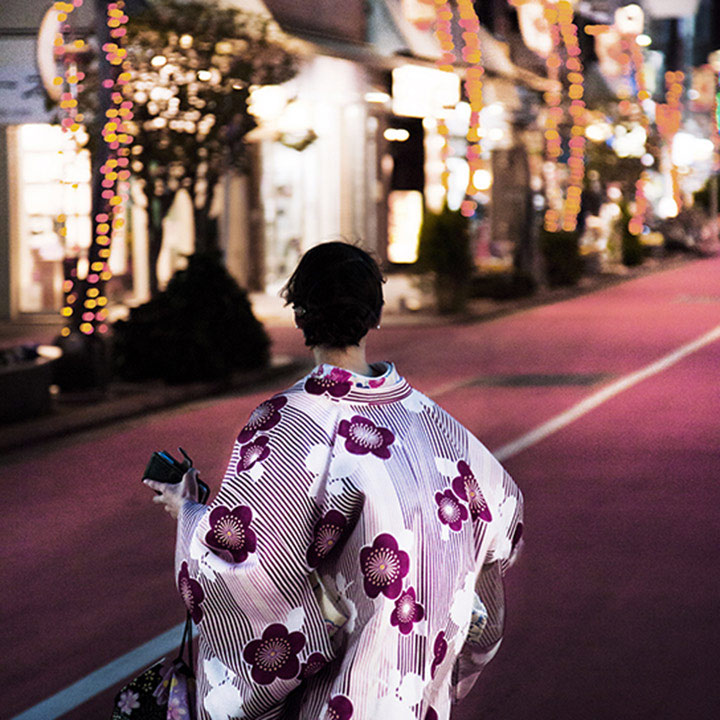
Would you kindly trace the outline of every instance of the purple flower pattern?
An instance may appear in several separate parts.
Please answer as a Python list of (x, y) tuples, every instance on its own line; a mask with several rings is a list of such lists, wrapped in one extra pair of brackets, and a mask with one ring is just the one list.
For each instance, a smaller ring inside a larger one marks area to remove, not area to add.
[(457, 465), (459, 476), (453, 479), (452, 484), (452, 488), (459, 497), (467, 502), (473, 519), (479, 519), (488, 522), (492, 520), (492, 516), (486, 501), (483, 495), (478, 482), (468, 464), (463, 461), (459, 461)]
[(241, 430), (237, 438), (238, 443), (244, 443), (252, 438), (256, 431), (267, 431), (273, 428), (280, 422), (281, 416), (279, 410), (287, 404), (287, 398), (282, 396), (278, 396), (263, 402), (253, 411), (245, 426)]
[(437, 668), (439, 667), (445, 658), (448, 648), (448, 644), (445, 638), (445, 631), (440, 631), (435, 638), (433, 650), (433, 658), (431, 666), (431, 678), (434, 679)]
[(337, 430), (339, 435), (346, 438), (345, 449), (352, 454), (363, 455), (370, 453), (382, 459), (388, 459), (391, 454), (389, 447), (394, 441), (395, 437), (391, 430), (377, 426), (370, 420), (359, 415), (354, 415), (350, 421), (342, 419)]
[(313, 540), (306, 553), (306, 558), (309, 565), (314, 568), (316, 567), (335, 550), (347, 524), (347, 520), (342, 514), (335, 510), (330, 510), (315, 524), (313, 535)]
[(383, 533), (376, 537), (372, 546), (366, 546), (361, 549), (360, 556), (361, 569), (364, 577), (364, 588), (367, 595), (371, 598), (376, 598), (381, 593), (391, 600), (397, 598), (401, 591), (403, 578), (409, 573), (409, 555), (400, 549), (396, 540), (391, 534)]
[(391, 625), (398, 627), (400, 633), (407, 635), (412, 631), (414, 623), (420, 622), (425, 616), (424, 608), (420, 604), (416, 602), (416, 595), (414, 587), (410, 587), (401, 594), (396, 601), (394, 610), (392, 611), (390, 619)]
[(140, 708), (139, 698), (139, 694), (131, 690), (125, 690), (120, 694), (117, 705), (117, 708), (124, 714), (130, 715), (134, 709)]
[(246, 506), (239, 506), (232, 510), (224, 506), (217, 506), (210, 514), (209, 521), (210, 529), (205, 536), (205, 542), (215, 553), (228, 562), (241, 563), (247, 559), (249, 553), (253, 553), (256, 549), (257, 539), (255, 532), (249, 527), (252, 519), (252, 510)]
[(193, 621), (197, 624), (202, 620), (203, 612), (200, 606), (204, 600), (204, 592), (200, 584), (194, 579), (190, 577), (187, 562), (183, 562), (178, 577), (178, 589), (185, 605), (191, 616)]
[(310, 655), (305, 663), (303, 663), (300, 674), (300, 678), (304, 679), (308, 678), (316, 674), (327, 665), (327, 659), (320, 653), (317, 652)]
[(337, 368), (331, 368), (329, 373), (326, 373), (323, 365), (321, 365), (316, 372), (306, 379), (304, 387), (305, 391), (314, 395), (321, 395), (325, 393), (334, 398), (339, 398), (348, 394), (352, 388), (352, 376), (350, 372)]
[(351, 701), (346, 697), (342, 695), (335, 695), (329, 702), (327, 716), (328, 720), (350, 720), (352, 717), (354, 709)]
[(269, 438), (263, 435), (259, 437), (254, 441), (242, 446), (240, 452), (240, 460), (238, 461), (237, 468), (238, 473), (249, 470), (258, 462), (263, 461), (270, 453), (270, 449), (268, 446)]
[(243, 658), (252, 666), (251, 675), (254, 681), (262, 685), (270, 685), (276, 678), (287, 679), (293, 679), (298, 675), (300, 667), (297, 655), (305, 645), (305, 636), (299, 632), (288, 632), (287, 626), (277, 623), (268, 626), (264, 631), (261, 639), (255, 639), (246, 645), (243, 651)]
[(435, 496), (435, 500), (438, 505), (438, 509), (437, 514), (441, 522), (448, 525), (450, 529), (456, 532), (460, 531), (464, 521), (468, 519), (468, 511), (465, 506), (461, 504), (459, 500), (451, 489), (447, 489), (443, 492), (437, 492)]

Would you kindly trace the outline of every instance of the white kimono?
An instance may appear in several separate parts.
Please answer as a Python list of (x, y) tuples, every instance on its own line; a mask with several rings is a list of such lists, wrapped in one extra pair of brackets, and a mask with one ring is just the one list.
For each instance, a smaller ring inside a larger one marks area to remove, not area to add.
[(378, 364), (381, 377), (369, 378), (323, 364), (292, 387), (260, 404), (239, 433), (220, 492), (208, 507), (188, 501), (179, 517), (176, 556), (178, 589), (199, 628), (198, 717), (207, 720), (291, 718), (301, 720), (448, 720), (452, 700), (466, 693), (501, 641), (503, 614), (502, 576), (522, 530), (522, 497), (516, 485), (490, 453), (468, 430), (400, 377), (392, 364)]

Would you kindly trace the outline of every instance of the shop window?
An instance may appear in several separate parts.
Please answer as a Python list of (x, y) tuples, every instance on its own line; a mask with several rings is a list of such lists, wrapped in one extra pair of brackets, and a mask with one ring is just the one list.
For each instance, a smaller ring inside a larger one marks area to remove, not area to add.
[(19, 311), (25, 313), (58, 312), (62, 304), (64, 272), (63, 264), (66, 259), (85, 256), (90, 245), (92, 234), (91, 222), (90, 157), (87, 150), (79, 150), (72, 136), (63, 132), (59, 126), (44, 124), (28, 124), (18, 127), (16, 150), (19, 206), (17, 210), (19, 221), (18, 253), (19, 261)]

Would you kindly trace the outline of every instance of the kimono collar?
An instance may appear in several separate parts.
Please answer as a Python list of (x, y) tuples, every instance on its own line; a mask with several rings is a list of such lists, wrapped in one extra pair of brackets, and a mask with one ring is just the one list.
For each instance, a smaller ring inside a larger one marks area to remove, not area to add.
[(355, 402), (366, 402), (372, 404), (383, 404), (407, 397), (412, 391), (405, 379), (399, 375), (392, 362), (378, 362), (371, 366), (378, 374), (372, 377), (367, 376), (325, 363), (316, 366), (303, 382), (304, 391), (312, 395), (324, 395), (336, 400)]

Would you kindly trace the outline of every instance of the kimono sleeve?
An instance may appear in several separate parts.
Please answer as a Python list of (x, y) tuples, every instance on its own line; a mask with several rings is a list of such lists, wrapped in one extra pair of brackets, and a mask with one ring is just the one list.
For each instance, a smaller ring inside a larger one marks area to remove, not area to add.
[[(352, 512), (352, 499), (343, 498), (345, 511), (340, 519), (334, 504), (339, 498), (324, 491), (331, 452), (332, 418), (322, 408), (309, 407), (305, 399), (296, 405), (291, 397), (277, 396), (259, 406), (237, 438), (219, 494), (207, 509), (187, 502), (181, 514), (176, 547), (176, 566), (180, 586), (187, 577), (186, 591), (179, 587), (186, 604), (196, 602), (200, 636), (232, 675), (245, 718), (259, 717), (282, 703), (301, 681), (335, 657), (325, 619), (317, 595), (317, 576), (313, 571), (326, 548), (317, 538), (321, 528), (323, 541), (341, 542), (341, 534), (350, 531), (358, 516)], [(194, 582), (198, 593), (190, 592)]]
[(453, 671), (453, 697), (456, 702), (468, 694), (484, 668), (496, 654), (502, 641), (505, 617), (505, 599), (503, 577), (508, 568), (513, 564), (519, 550), (523, 527), (524, 508), (523, 497), (518, 487), (502, 466), (478, 441), (475, 446), (471, 446), (471, 461), (474, 467), (483, 467), (482, 487), (487, 496), (489, 510), (492, 516), (487, 526), (488, 540), (483, 557), (479, 558), (481, 567), (476, 579), (473, 614), (469, 632)]

